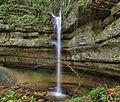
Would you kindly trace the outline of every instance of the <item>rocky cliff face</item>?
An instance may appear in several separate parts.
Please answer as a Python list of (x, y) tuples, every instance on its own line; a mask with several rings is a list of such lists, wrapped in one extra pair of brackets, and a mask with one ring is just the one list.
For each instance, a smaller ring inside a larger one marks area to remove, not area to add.
[[(119, 7), (119, 3), (113, 3), (114, 5), (109, 8), (105, 8), (111, 5), (112, 5), (112, 0), (107, 5), (104, 0), (102, 5), (100, 10), (100, 8), (96, 8), (98, 9), (98, 12), (91, 14), (91, 16), (98, 15), (99, 13), (104, 14), (104, 16), (100, 16), (100, 14), (97, 18), (93, 18), (87, 21), (87, 20), (87, 18), (83, 18), (88, 22), (85, 23), (87, 24), (82, 24), (82, 19), (80, 18), (78, 22), (80, 21), (81, 22), (79, 26), (79, 23), (78, 26), (75, 31), (73, 31), (71, 35), (73, 35), (72, 39), (69, 41), (68, 45), (68, 49), (71, 53), (71, 59), (69, 60), (73, 60), (75, 61), (74, 66), (78, 68), (78, 69), (87, 70), (87, 71), (90, 70), (90, 71), (103, 73), (108, 75), (119, 76), (120, 71), (119, 66), (120, 68), (120, 47), (119, 43), (120, 39), (120, 22)], [(102, 1), (99, 0), (97, 1), (102, 2)], [(97, 2), (96, 7), (98, 4)]]
[[(62, 40), (63, 44), (62, 53), (62, 64), (64, 68), (71, 66), (72, 68), (79, 69), (85, 71), (115, 76), (120, 76), (120, 44), (119, 46), (120, 38), (120, 11), (119, 4), (120, 6), (119, 0), (95, 0), (73, 1), (71, 0), (68, 6), (67, 4), (63, 12), (63, 25)], [(38, 30), (38, 26), (29, 25), (31, 26), (25, 25), (23, 23), (23, 26), (16, 25), (16, 21), (9, 23), (10, 22), (5, 23), (1, 22), (0, 27), (0, 62), (4, 64), (5, 65), (24, 66), (33, 68), (46, 67), (53, 68), (56, 64), (56, 57), (55, 52), (56, 54), (56, 49), (54, 46), (50, 45), (51, 40), (55, 39), (54, 35), (52, 35), (53, 31), (52, 28), (53, 30), (52, 24), (50, 20), (50, 16), (47, 18), (49, 19), (46, 24), (46, 19), (42, 26), (44, 29), (42, 28)], [(10, 21), (14, 21), (12, 20), (9, 18)], [(43, 26), (46, 25), (48, 26)]]

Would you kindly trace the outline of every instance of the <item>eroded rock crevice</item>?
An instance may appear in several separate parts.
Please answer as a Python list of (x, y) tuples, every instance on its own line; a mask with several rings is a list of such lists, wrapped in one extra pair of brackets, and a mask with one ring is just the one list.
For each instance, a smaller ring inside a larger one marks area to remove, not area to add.
[[(79, 1), (78, 3), (77, 1), (72, 3), (70, 7), (64, 9), (63, 13), (63, 18), (62, 41), (62, 61), (65, 62), (62, 66), (63, 68), (68, 67), (65, 63), (66, 63), (72, 67), (72, 68), (81, 70), (86, 71), (94, 72), (103, 74), (115, 76), (119, 76), (120, 78), (119, 72), (120, 74), (120, 44), (119, 46), (120, 38), (120, 10), (119, 6), (120, 4), (119, 0), (89, 0), (89, 2), (86, 0), (87, 1), (82, 3)], [(21, 65), (30, 66), (40, 66), (36, 68), (46, 67), (53, 68), (56, 66), (56, 50), (55, 46), (51, 45), (50, 42), (57, 39), (56, 38), (53, 29), (53, 25), (50, 16), (49, 17), (49, 22), (46, 23), (46, 20), (42, 26), (42, 28), (45, 23), (44, 29), (39, 29), (33, 28), (36, 26), (27, 26), (28, 28), (25, 27), (25, 29), (17, 27), (14, 26), (6, 23), (0, 22), (0, 62), (4, 64), (5, 65), (16, 64), (17, 66)]]

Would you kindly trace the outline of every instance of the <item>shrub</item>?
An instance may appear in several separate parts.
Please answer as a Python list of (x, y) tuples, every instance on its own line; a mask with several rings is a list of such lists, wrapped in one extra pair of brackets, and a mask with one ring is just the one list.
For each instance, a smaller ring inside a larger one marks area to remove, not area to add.
[[(27, 102), (28, 101), (26, 96), (24, 95), (21, 97), (17, 97), (15, 90), (11, 89), (8, 90), (2, 94), (0, 96), (0, 102)], [(31, 97), (30, 98), (30, 102), (37, 102), (35, 97), (33, 96)]]
[(97, 88), (91, 91), (90, 94), (91, 98), (93, 102), (120, 102), (120, 88), (119, 87), (113, 88), (107, 89), (109, 88), (101, 87), (97, 87)]
[(12, 15), (11, 16), (9, 20), (10, 24), (11, 24), (18, 27), (32, 26), (35, 26), (36, 25), (39, 18), (37, 18), (33, 15), (26, 15), (22, 16)]

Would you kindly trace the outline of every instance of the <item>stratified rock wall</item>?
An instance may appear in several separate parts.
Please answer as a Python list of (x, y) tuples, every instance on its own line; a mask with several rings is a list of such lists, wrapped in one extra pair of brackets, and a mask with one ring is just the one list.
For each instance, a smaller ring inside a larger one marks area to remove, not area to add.
[[(70, 48), (68, 48), (71, 53), (71, 60), (75, 61), (75, 63), (73, 63), (73, 66), (77, 66), (78, 69), (87, 70), (87, 71), (91, 70), (94, 72), (98, 72), (103, 73), (107, 75), (119, 76), (120, 70), (120, 31), (120, 26), (119, 3), (114, 5), (109, 11), (111, 11), (111, 14), (103, 20), (99, 19), (88, 23), (76, 29), (76, 31), (72, 32), (72, 35), (76, 35), (69, 41), (68, 46)], [(116, 12), (113, 12), (113, 8), (114, 10)], [(116, 11), (115, 9), (116, 7)], [(96, 23), (97, 21), (97, 25)]]
[[(83, 2), (79, 0), (77, 2), (76, 0), (68, 3), (70, 4), (64, 7), (67, 7), (63, 10), (63, 14), (62, 45), (63, 45), (62, 50), (62, 66), (63, 68), (70, 67), (84, 71), (89, 72), (106, 74), (107, 75), (116, 76), (120, 76), (120, 44), (119, 46), (120, 38), (120, 11), (119, 4), (120, 6), (119, 0), (84, 0)], [(56, 36), (53, 31), (53, 27), (52, 22), (50, 16), (49, 16), (46, 23), (46, 20), (43, 23), (37, 22), (42, 25), (42, 29), (39, 29), (38, 24), (37, 26), (31, 25), (29, 26), (24, 24), (22, 25), (26, 27), (20, 27), (17, 25), (12, 25), (16, 23), (16, 21), (11, 23), (4, 23), (1, 19), (0, 26), (0, 62), (4, 64), (5, 65), (12, 65), (23, 66), (31, 68), (39, 68), (44, 67), (55, 68), (56, 64), (56, 49), (54, 45), (51, 45), (51, 41), (56, 39)], [(23, 17), (17, 24), (21, 23), (21, 20), (25, 21)], [(46, 25), (43, 30), (43, 26), (45, 25), (46, 24)], [(37, 18), (39, 17), (41, 16), (37, 16)], [(33, 23), (36, 22), (35, 20)]]

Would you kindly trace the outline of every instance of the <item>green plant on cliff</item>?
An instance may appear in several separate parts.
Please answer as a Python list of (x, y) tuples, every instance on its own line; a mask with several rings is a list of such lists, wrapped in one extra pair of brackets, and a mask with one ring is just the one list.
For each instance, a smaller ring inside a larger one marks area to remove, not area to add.
[(26, 4), (26, 0), (9, 0), (5, 3), (12, 4)]
[(23, 27), (28, 26), (36, 26), (39, 19), (40, 18), (37, 18), (33, 15), (25, 15), (21, 17), (22, 16), (11, 15), (11, 16), (9, 20), (10, 24), (13, 24), (15, 26), (21, 26)]
[(6, 22), (8, 18), (8, 12), (7, 14), (8, 10), (8, 5), (0, 5), (0, 20), (3, 20), (3, 22)]
[(0, 20), (4, 20), (6, 23), (16, 27), (23, 28), (25, 28), (29, 26), (29, 27), (33, 27), (39, 30), (41, 30), (46, 24), (50, 18), (51, 17), (47, 14), (50, 12), (51, 12), (52, 8), (50, 1), (51, 2), (50, 0), (11, 0), (5, 1), (7, 0), (2, 0), (0, 3)]
[(3, 20), (6, 24), (14, 26), (19, 28), (23, 28), (24, 29), (29, 27), (27, 26), (31, 26), (29, 28), (32, 26), (38, 30), (42, 31), (41, 30), (48, 24), (49, 24), (49, 22), (51, 18), (51, 15), (50, 17), (49, 13), (53, 13), (57, 12), (57, 8), (59, 7), (63, 8), (62, 9), (64, 20), (68, 14), (73, 7), (74, 4), (74, 6), (80, 1), (72, 0), (67, 0), (69, 1), (63, 0), (1, 0), (0, 3), (0, 20)]
[(7, 5), (0, 5), (0, 14), (5, 14), (7, 11), (7, 7), (8, 9)]
[(86, 5), (92, 2), (92, 0), (78, 0), (78, 4), (81, 5)]

